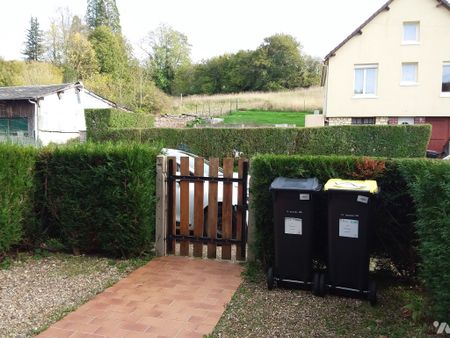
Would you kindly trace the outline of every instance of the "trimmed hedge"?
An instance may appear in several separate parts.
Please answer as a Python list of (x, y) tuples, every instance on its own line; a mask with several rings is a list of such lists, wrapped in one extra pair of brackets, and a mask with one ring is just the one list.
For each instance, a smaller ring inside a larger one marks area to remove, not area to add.
[[(329, 157), (261, 155), (253, 158), (251, 168), (251, 190), (253, 197), (252, 204), (255, 212), (256, 242), (252, 248), (257, 256), (265, 265), (269, 265), (273, 256), (273, 212), (272, 200), (269, 188), (272, 181), (278, 176), (303, 178), (316, 177), (324, 184), (329, 178), (362, 179), (376, 179), (381, 187), (380, 197), (375, 214), (375, 236), (371, 244), (372, 254), (390, 257), (400, 273), (414, 275), (419, 261), (419, 275), (430, 295), (431, 305), (431, 314), (437, 319), (449, 321), (450, 297), (450, 241), (450, 219), (448, 215), (450, 208), (450, 164), (445, 162), (420, 159), (387, 160), (352, 157)], [(326, 229), (326, 197), (322, 195), (319, 200), (317, 213), (319, 217), (315, 225), (319, 230), (319, 237)], [(323, 253), (326, 243), (315, 239), (316, 258), (323, 259), (318, 253)]]
[(416, 213), (418, 221), (416, 223), (417, 233), (420, 240), (418, 244), (418, 252), (421, 258), (419, 274), (425, 285), (431, 300), (432, 312), (436, 320), (450, 322), (450, 316), (450, 192), (450, 165), (444, 161), (416, 161), (401, 165), (400, 169), (404, 176), (408, 177), (409, 187), (416, 206)]
[(33, 148), (29, 147), (22, 147), (18, 145), (6, 144), (0, 144), (0, 245), (0, 256), (9, 250), (21, 241), (25, 224), (30, 220), (30, 216), (33, 206), (32, 202), (33, 182), (31, 178), (33, 174), (37, 151)]
[(205, 157), (214, 156), (221, 158), (232, 155), (233, 150), (238, 150), (248, 157), (261, 153), (312, 155), (348, 155), (394, 157), (424, 157), (432, 128), (428, 125), (420, 125), (384, 126), (374, 125), (372, 126), (337, 126), (321, 128), (260, 128), (242, 129), (220, 128), (182, 129), (157, 128), (140, 130), (136, 129), (107, 130), (91, 135), (91, 139), (98, 141), (133, 141), (145, 143), (157, 143), (170, 148), (181, 148)]
[(154, 123), (154, 118), (152, 115), (140, 113), (134, 113), (123, 111), (116, 109), (85, 109), (85, 115), (87, 130), (87, 134), (88, 138), (92, 138), (99, 133), (103, 132), (110, 129), (135, 128), (152, 128)]
[(155, 181), (156, 157), (159, 151), (144, 145), (83, 144), (52, 149), (43, 151), (40, 156), (40, 174), (43, 179), (43, 194), (46, 202), (40, 212), (42, 224), (47, 228), (40, 230), (61, 241), (69, 247), (82, 252), (98, 252), (116, 256), (133, 256), (149, 250), (154, 237)]

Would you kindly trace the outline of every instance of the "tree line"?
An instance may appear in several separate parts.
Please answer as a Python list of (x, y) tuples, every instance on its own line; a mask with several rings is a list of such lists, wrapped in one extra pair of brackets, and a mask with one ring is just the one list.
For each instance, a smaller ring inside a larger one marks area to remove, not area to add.
[(143, 38), (140, 46), (147, 56), (141, 61), (133, 55), (133, 49), (122, 33), (119, 13), (115, 0), (87, 0), (86, 14), (84, 19), (70, 13), (69, 9), (60, 9), (52, 19), (48, 31), (41, 30), (38, 19), (32, 17), (26, 33), (25, 46), (23, 52), (26, 62), (0, 60), (0, 86), (39, 84), (83, 81), (89, 89), (118, 103), (137, 111), (156, 112), (167, 110), (170, 103), (168, 95), (212, 94), (251, 91), (270, 91), (318, 85), (320, 80), (321, 64), (320, 60), (304, 54), (298, 41), (290, 35), (279, 34), (266, 38), (256, 50), (240, 51), (234, 54), (226, 54), (196, 63), (192, 62), (190, 55), (191, 47), (186, 36), (167, 25), (161, 25), (155, 30), (150, 32)]

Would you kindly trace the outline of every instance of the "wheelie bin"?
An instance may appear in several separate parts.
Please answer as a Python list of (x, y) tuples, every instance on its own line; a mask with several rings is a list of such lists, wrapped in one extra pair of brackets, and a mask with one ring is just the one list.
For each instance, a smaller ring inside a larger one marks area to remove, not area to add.
[(369, 239), (372, 234), (372, 214), (375, 197), (379, 190), (377, 182), (372, 180), (360, 181), (335, 179), (331, 179), (323, 186), (328, 195), (328, 252), (327, 277), (321, 276), (319, 283), (324, 285), (319, 285), (318, 289), (328, 290), (335, 293), (367, 298), (373, 306), (376, 302), (376, 285), (374, 281), (369, 281)]
[(300, 179), (278, 177), (272, 183), (270, 189), (272, 193), (274, 220), (273, 224), (274, 234), (274, 257), (273, 266), (269, 267), (267, 274), (267, 283), (268, 289), (272, 289), (277, 283), (294, 284), (301, 287), (310, 287), (312, 276), (312, 249), (314, 225), (314, 216), (313, 205), (316, 193), (320, 191), (322, 187), (316, 178)]

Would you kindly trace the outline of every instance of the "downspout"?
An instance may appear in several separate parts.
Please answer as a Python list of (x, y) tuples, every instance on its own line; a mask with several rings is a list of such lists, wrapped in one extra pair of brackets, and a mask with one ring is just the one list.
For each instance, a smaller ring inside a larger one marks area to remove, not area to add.
[(31, 104), (33, 104), (35, 108), (34, 111), (34, 138), (37, 145), (38, 142), (38, 114), (39, 106), (38, 101), (28, 100)]

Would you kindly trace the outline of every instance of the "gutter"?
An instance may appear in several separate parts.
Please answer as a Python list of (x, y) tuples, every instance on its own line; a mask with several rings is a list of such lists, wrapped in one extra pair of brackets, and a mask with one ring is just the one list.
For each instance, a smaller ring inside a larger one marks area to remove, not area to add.
[(33, 104), (35, 108), (34, 115), (34, 138), (37, 145), (38, 139), (38, 115), (39, 107), (38, 100), (34, 101), (35, 100), (28, 100), (29, 103)]

